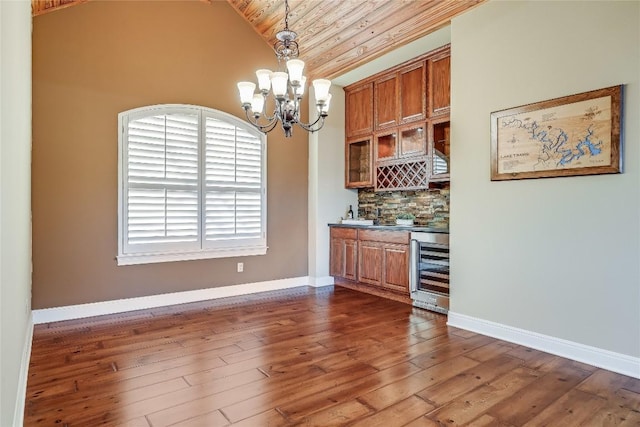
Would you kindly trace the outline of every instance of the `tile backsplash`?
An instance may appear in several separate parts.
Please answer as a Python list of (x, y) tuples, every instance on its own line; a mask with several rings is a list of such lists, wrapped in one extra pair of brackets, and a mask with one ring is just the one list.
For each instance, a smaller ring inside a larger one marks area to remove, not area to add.
[(410, 191), (398, 191), (376, 192), (371, 189), (359, 189), (358, 194), (358, 217), (368, 219), (378, 219), (380, 225), (394, 225), (397, 213), (412, 213), (416, 217), (414, 221), (415, 225), (433, 227), (449, 227), (449, 209), (450, 189), (445, 189), (434, 189)]

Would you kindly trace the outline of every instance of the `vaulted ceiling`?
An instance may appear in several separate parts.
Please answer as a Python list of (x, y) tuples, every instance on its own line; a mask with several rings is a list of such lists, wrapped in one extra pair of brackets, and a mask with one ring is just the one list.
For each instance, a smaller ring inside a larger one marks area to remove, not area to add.
[[(432, 32), (448, 24), (452, 18), (479, 4), (485, 0), (290, 0), (289, 28), (299, 34), (297, 40), (300, 46), (300, 57), (307, 63), (306, 69), (310, 77), (333, 78), (368, 62), (386, 53)], [(274, 35), (284, 27), (285, 4), (283, 0), (227, 0), (234, 9), (272, 46), (276, 40)], [(32, 0), (32, 10), (34, 16), (82, 3), (89, 0)], [(220, 0), (200, 0), (208, 3)]]

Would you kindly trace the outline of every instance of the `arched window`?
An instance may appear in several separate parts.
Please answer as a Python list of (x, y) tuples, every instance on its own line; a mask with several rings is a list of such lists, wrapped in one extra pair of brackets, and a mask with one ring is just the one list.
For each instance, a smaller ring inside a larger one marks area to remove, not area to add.
[(185, 105), (156, 105), (126, 111), (119, 114), (119, 158), (118, 265), (266, 254), (266, 136), (247, 123), (226, 113), (204, 107)]

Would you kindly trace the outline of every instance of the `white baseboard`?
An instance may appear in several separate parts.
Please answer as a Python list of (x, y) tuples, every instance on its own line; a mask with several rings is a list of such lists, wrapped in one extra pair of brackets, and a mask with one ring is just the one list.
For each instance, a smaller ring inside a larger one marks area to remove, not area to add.
[(34, 326), (33, 319), (33, 315), (30, 315), (28, 321), (23, 349), (18, 384), (17, 396), (14, 413), (14, 427), (23, 426), (24, 420), (24, 414), (26, 399), (27, 385), (33, 335)]
[(38, 324), (97, 316), (179, 304), (243, 295), (261, 292), (285, 289), (303, 286), (309, 286), (310, 280), (308, 276), (243, 284), (196, 290), (124, 299), (67, 306), (43, 309), (33, 310), (33, 323)]
[(334, 283), (334, 278), (331, 276), (325, 276), (323, 277), (309, 277), (309, 286), (316, 287), (320, 287), (333, 285)]
[(618, 373), (640, 379), (640, 358), (626, 355), (562, 339), (529, 331), (453, 312), (449, 311), (447, 324), (456, 327), (532, 348)]

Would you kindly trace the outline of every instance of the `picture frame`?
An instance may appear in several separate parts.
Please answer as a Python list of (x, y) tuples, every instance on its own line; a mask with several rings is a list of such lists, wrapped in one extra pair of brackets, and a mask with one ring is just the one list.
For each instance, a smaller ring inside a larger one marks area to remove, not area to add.
[(621, 127), (623, 86), (619, 85), (497, 111), (491, 113), (491, 181), (601, 174), (614, 174), (622, 172), (622, 136)]

